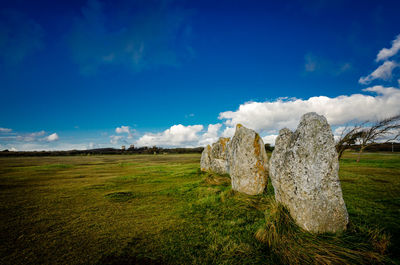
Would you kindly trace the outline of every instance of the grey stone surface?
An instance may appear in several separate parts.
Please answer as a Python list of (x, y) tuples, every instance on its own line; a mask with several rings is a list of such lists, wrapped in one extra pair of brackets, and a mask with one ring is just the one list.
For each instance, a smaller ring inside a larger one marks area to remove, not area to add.
[(227, 174), (229, 173), (228, 152), (228, 145), (230, 138), (225, 138), (221, 137), (217, 142), (212, 145), (211, 152), (211, 171), (212, 171), (219, 174)]
[(267, 184), (268, 176), (268, 158), (263, 141), (259, 135), (254, 131), (239, 124), (236, 127), (235, 134), (229, 144), (228, 153), (229, 169), (229, 173), (231, 177), (232, 189), (244, 193), (251, 195), (261, 194), (264, 191)]
[(211, 167), (211, 146), (209, 145), (207, 145), (204, 149), (202, 153), (200, 163), (200, 167), (201, 171), (209, 171)]
[(227, 159), (228, 147), (228, 143), (231, 138), (225, 138), (221, 137), (216, 143), (212, 144), (212, 146), (208, 145), (204, 150), (201, 157), (200, 166), (202, 171), (207, 171), (214, 172), (220, 174), (225, 174), (229, 173), (228, 170), (229, 165)]
[(288, 208), (291, 215), (300, 227), (308, 231), (317, 233), (326, 232), (334, 232), (345, 230), (348, 222), (348, 213), (343, 199), (341, 187), (338, 175), (339, 168), (339, 164), (333, 136), (331, 129), (325, 117), (312, 112), (303, 115), (295, 133), (286, 128), (281, 130), (276, 140), (275, 147), (271, 157), (269, 167), (271, 182), (274, 187), (276, 200), (282, 203)]

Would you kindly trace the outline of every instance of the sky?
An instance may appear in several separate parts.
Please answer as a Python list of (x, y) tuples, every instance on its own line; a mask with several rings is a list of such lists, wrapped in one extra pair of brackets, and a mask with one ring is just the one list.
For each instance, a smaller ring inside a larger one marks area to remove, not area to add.
[(329, 1), (325, 0), (293, 1), (201, 1), (147, 0), (29, 1), (0, 1), (0, 150), (63, 150), (129, 146), (192, 147), (210, 144), (222, 136), (233, 136), (236, 123), (240, 123), (260, 133), (266, 143), (273, 144), (278, 133), (283, 127), (296, 128), (302, 114), (313, 111), (325, 116), (335, 132), (347, 124), (389, 117), (400, 113), (400, 1)]

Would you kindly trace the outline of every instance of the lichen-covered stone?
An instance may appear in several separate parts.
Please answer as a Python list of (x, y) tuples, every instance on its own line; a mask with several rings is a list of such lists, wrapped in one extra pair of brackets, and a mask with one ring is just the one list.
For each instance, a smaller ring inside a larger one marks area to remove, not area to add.
[(288, 208), (291, 215), (300, 227), (311, 232), (335, 232), (345, 230), (348, 222), (348, 213), (342, 195), (342, 191), (338, 175), (339, 167), (338, 156), (335, 147), (333, 135), (330, 127), (325, 117), (314, 113), (308, 113), (303, 115), (297, 129), (294, 133), (287, 129), (282, 129), (277, 137), (274, 150), (271, 157), (269, 166), (271, 182), (275, 190), (275, 194), (276, 200), (282, 203)]
[(254, 131), (239, 124), (236, 127), (235, 134), (229, 144), (228, 153), (229, 169), (229, 173), (231, 177), (232, 189), (244, 193), (251, 195), (261, 194), (265, 189), (268, 177), (268, 158), (263, 141), (259, 135)]
[(225, 138), (221, 137), (217, 142), (212, 145), (211, 152), (211, 171), (220, 174), (228, 174), (229, 168), (228, 160), (227, 159), (228, 143), (230, 139), (231, 138)]
[(212, 146), (208, 145), (204, 150), (201, 157), (200, 166), (202, 171), (207, 171), (214, 172), (220, 174), (227, 174), (229, 165), (227, 159), (228, 141), (229, 143), (230, 138), (225, 138), (221, 137), (216, 143), (212, 144)]

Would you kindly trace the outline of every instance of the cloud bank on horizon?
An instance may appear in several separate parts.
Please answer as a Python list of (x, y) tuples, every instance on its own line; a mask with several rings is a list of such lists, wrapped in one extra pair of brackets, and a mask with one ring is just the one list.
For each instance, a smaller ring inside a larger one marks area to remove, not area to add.
[[(253, 101), (242, 103), (235, 112), (229, 110), (219, 113), (218, 119), (222, 122), (214, 124), (209, 124), (206, 129), (202, 124), (188, 125), (177, 124), (161, 132), (151, 133), (145, 133), (136, 139), (137, 131), (126, 125), (115, 128), (114, 134), (109, 136), (109, 143), (99, 144), (69, 144), (60, 141), (61, 137), (57, 133), (53, 133), (46, 136), (46, 132), (42, 131), (30, 133), (23, 133), (15, 132), (10, 128), (0, 128), (0, 139), (8, 144), (0, 144), (0, 149), (21, 150), (44, 150), (87, 149), (97, 147), (105, 147), (111, 143), (114, 147), (131, 143), (137, 146), (184, 147), (192, 147), (203, 146), (213, 143), (221, 136), (229, 137), (233, 135), (236, 124), (240, 123), (260, 133), (266, 143), (274, 144), (278, 131), (285, 127), (295, 129), (301, 116), (305, 113), (314, 111), (325, 116), (330, 124), (334, 127), (361, 121), (383, 119), (400, 113), (400, 79), (398, 79), (398, 87), (377, 85), (364, 88), (360, 94), (340, 95), (336, 97), (316, 96), (307, 99), (289, 98), (280, 98), (276, 100), (260, 102)], [(400, 65), (398, 58), (400, 47), (400, 34), (393, 40), (391, 48), (384, 48), (379, 51), (375, 61), (384, 62), (370, 74), (359, 79), (360, 84), (367, 85), (376, 80), (388, 81), (394, 79), (397, 73), (396, 68)]]
[[(332, 127), (358, 122), (379, 120), (396, 115), (400, 113), (400, 79), (398, 80), (399, 88), (376, 85), (363, 89), (364, 94), (341, 95), (336, 97), (316, 96), (308, 99), (282, 98), (274, 101), (256, 102), (248, 102), (241, 104), (237, 110), (221, 112), (218, 117), (223, 123), (209, 125), (208, 130), (203, 130), (203, 125), (193, 125), (189, 126), (175, 125), (161, 133), (153, 134), (146, 133), (135, 142), (138, 146), (153, 145), (172, 147), (182, 146), (186, 147), (203, 146), (213, 143), (220, 137), (230, 137), (234, 134), (235, 126), (239, 123), (260, 133), (265, 143), (274, 144), (279, 130), (285, 127), (295, 129), (302, 115), (308, 112), (316, 112), (325, 116)], [(376, 62), (385, 61), (379, 67), (366, 77), (361, 77), (358, 83), (366, 85), (377, 79), (388, 81), (393, 78), (393, 70), (400, 65), (396, 60), (400, 47), (400, 33), (392, 42), (392, 47), (381, 49), (377, 55)], [(214, 129), (210, 134), (210, 125)]]
[(151, 146), (153, 145), (171, 147), (188, 147), (203, 146), (213, 143), (220, 137), (231, 137), (234, 133), (236, 124), (240, 123), (249, 128), (253, 129), (261, 134), (265, 143), (274, 144), (277, 135), (280, 129), (286, 127), (292, 130), (296, 128), (301, 116), (305, 113), (310, 112), (316, 112), (325, 116), (332, 127), (361, 121), (383, 119), (400, 113), (400, 89), (393, 87), (385, 87), (379, 85), (362, 89), (373, 94), (354, 94), (349, 96), (343, 95), (332, 98), (324, 96), (312, 97), (306, 100), (300, 99), (279, 99), (275, 101), (255, 102), (248, 102), (239, 106), (238, 110), (234, 111), (227, 111), (219, 114), (219, 118), (224, 123), (210, 124), (207, 130), (203, 130), (203, 125), (192, 125), (188, 126), (178, 125), (174, 125), (163, 132), (154, 134), (146, 133), (136, 141), (136, 145), (141, 146)]

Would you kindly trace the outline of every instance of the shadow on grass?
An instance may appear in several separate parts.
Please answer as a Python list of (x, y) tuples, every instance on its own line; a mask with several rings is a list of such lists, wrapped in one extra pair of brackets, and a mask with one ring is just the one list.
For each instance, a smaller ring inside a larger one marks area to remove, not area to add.
[(149, 253), (144, 252), (144, 250), (148, 244), (139, 238), (133, 238), (129, 244), (125, 248), (120, 251), (102, 256), (96, 265), (130, 265), (147, 264), (151, 265), (166, 264), (166, 262), (159, 257), (155, 257)]
[(131, 192), (113, 192), (115, 193), (110, 193), (104, 196), (108, 199), (113, 202), (126, 202), (138, 197), (142, 197), (141, 196), (135, 193)]

